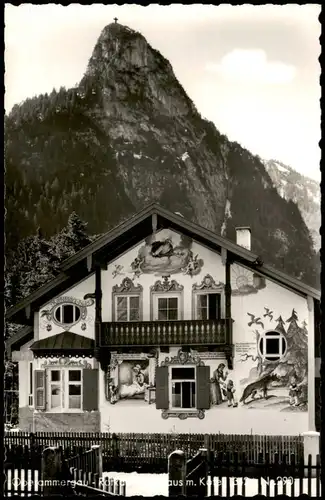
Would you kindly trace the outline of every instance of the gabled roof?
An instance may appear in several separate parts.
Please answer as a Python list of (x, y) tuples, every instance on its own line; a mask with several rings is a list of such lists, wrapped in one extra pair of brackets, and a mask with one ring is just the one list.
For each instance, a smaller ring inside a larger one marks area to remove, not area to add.
[(13, 335), (7, 340), (5, 342), (5, 348), (8, 356), (11, 357), (11, 353), (13, 350), (17, 350), (23, 345), (30, 340), (32, 340), (34, 335), (33, 328), (32, 326), (28, 325), (28, 326), (21, 328)]
[(320, 299), (320, 292), (296, 279), (266, 264), (259, 265), (259, 256), (197, 224), (187, 220), (182, 216), (166, 210), (154, 202), (142, 210), (72, 256), (64, 261), (61, 267), (62, 271), (56, 278), (41, 287), (17, 304), (6, 311), (6, 320), (23, 324), (33, 324), (33, 313), (29, 314), (29, 319), (26, 319), (25, 309), (36, 310), (54, 297), (94, 272), (94, 262), (109, 262), (113, 260), (126, 250), (139, 243), (152, 233), (152, 225), (153, 217), (156, 218), (157, 231), (164, 228), (169, 228), (187, 235), (218, 252), (225, 248), (233, 260), (290, 289), (305, 296), (309, 295), (318, 300)]

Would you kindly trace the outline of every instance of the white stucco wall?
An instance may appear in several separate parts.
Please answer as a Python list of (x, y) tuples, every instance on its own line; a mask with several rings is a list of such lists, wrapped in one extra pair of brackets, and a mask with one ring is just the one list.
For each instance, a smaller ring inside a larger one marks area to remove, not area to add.
[[(104, 374), (99, 370), (99, 406), (101, 414), (101, 432), (169, 432), (173, 430), (177, 432), (205, 432), (272, 434), (295, 435), (308, 430), (308, 411), (289, 407), (288, 399), (288, 387), (278, 389), (273, 386), (269, 387), (270, 399), (264, 403), (262, 399), (245, 405), (239, 401), (246, 386), (254, 380), (251, 370), (256, 369), (257, 341), (256, 331), (260, 334), (276, 328), (278, 318), (282, 316), (285, 332), (290, 325), (287, 321), (295, 310), (299, 329), (305, 321), (305, 330), (309, 331), (307, 300), (269, 280), (265, 280), (265, 286), (260, 289), (253, 277), (253, 273), (234, 263), (231, 268), (231, 281), (232, 291), (231, 308), (234, 321), (233, 328), (234, 357), (232, 370), (228, 370), (228, 377), (234, 381), (238, 406), (228, 408), (227, 403), (205, 410), (205, 419), (191, 418), (184, 420), (176, 418), (162, 419), (161, 410), (157, 410), (154, 403), (150, 405), (142, 400), (120, 400), (114, 406), (106, 400)], [(137, 258), (140, 249), (144, 246), (144, 241), (118, 258), (107, 266), (107, 270), (102, 271), (102, 318), (104, 322), (112, 321), (112, 290), (115, 285), (120, 286), (126, 277), (131, 278), (136, 287), (139, 283), (143, 288), (143, 321), (151, 320), (150, 295), (150, 287), (158, 280), (162, 280), (163, 270), (155, 270), (135, 276), (130, 264)], [(220, 255), (193, 241), (191, 251), (201, 262), (198, 272), (192, 277), (180, 268), (174, 273), (170, 273), (170, 280), (176, 280), (178, 284), (183, 286), (184, 319), (192, 319), (192, 287), (194, 283), (200, 284), (206, 275), (210, 275), (216, 283), (225, 283), (225, 268), (222, 264)], [(42, 339), (63, 332), (66, 328), (57, 325), (42, 315), (42, 310), (50, 310), (57, 301), (53, 300), (42, 306), (34, 319), (35, 331), (35, 339)], [(95, 276), (93, 275), (63, 293), (58, 298), (69, 297), (83, 301), (84, 295), (95, 292)], [(87, 308), (87, 317), (71, 327), (70, 331), (94, 339), (95, 303)], [(23, 359), (20, 363), (20, 387), (21, 399), (20, 406), (25, 406), (28, 402), (28, 377), (24, 376), (28, 371), (28, 361)], [(174, 248), (180, 245), (180, 235), (174, 231), (164, 230), (156, 234), (156, 241), (163, 240), (168, 237), (173, 241)], [(220, 354), (216, 359), (204, 359), (205, 364), (209, 366), (211, 375), (221, 362), (227, 365), (224, 355)], [(169, 353), (159, 353), (158, 364), (166, 357), (176, 355), (179, 347), (171, 347)], [(34, 360), (34, 369), (40, 368), (45, 360)], [(80, 328), (84, 322), (87, 329)]]
[[(120, 400), (116, 404), (112, 404), (106, 400), (105, 393), (104, 373), (100, 370), (99, 381), (99, 392), (100, 402), (99, 407), (101, 415), (101, 432), (164, 433), (172, 432), (187, 433), (210, 433), (243, 434), (297, 435), (307, 430), (307, 412), (293, 413), (280, 412), (276, 410), (271, 412), (265, 409), (255, 409), (249, 410), (239, 403), (238, 407), (228, 407), (226, 402), (219, 406), (215, 406), (205, 411), (205, 418), (201, 420), (197, 418), (190, 418), (183, 420), (173, 417), (163, 420), (162, 415), (162, 410), (156, 408), (155, 403), (150, 404), (142, 400)], [(224, 356), (220, 355), (219, 359), (204, 360), (205, 365), (210, 366), (210, 376), (222, 362), (227, 366)], [(171, 348), (169, 354), (159, 353), (159, 364), (167, 357), (175, 356), (180, 346)], [(235, 370), (226, 369), (229, 378), (234, 379)], [(238, 401), (241, 394), (236, 395)]]
[(20, 351), (12, 351), (12, 361), (18, 361), (18, 369), (19, 391), (19, 407), (24, 407), (28, 405), (29, 387), (29, 364), (33, 359), (33, 355), (31, 350), (29, 349), (31, 344), (35, 341), (31, 340), (21, 347)]
[[(60, 326), (58, 325), (52, 320), (43, 315), (43, 311), (52, 311), (61, 299), (62, 301), (65, 297), (80, 300), (82, 305), (86, 303), (83, 298), (87, 293), (94, 293), (95, 289), (95, 276), (92, 274), (84, 280), (80, 282), (73, 287), (67, 290), (50, 301), (44, 304), (36, 314), (35, 312), (36, 317), (34, 321), (35, 328), (35, 340), (39, 338), (39, 340), (59, 334), (68, 329), (74, 333), (89, 338), (94, 338), (95, 301), (92, 299), (92, 305), (86, 307), (86, 318), (84, 319), (80, 318), (78, 322), (70, 327)], [(40, 328), (36, 328), (38, 324)], [(46, 328), (52, 328), (49, 330)]]
[[(184, 287), (183, 296), (184, 312), (183, 319), (188, 320), (192, 318), (192, 286), (195, 282), (199, 284), (206, 275), (210, 274), (215, 281), (225, 283), (225, 268), (222, 264), (220, 255), (201, 245), (193, 241), (191, 249), (194, 256), (198, 254), (198, 258), (203, 260), (203, 264), (199, 273), (193, 276), (186, 275), (180, 270), (176, 273), (170, 275), (170, 280), (175, 279), (178, 283)], [(103, 295), (102, 310), (102, 318), (104, 322), (112, 321), (112, 287), (115, 285), (121, 285), (123, 279), (127, 277), (133, 279), (134, 274), (131, 268), (131, 264), (138, 255), (139, 251), (145, 242), (143, 242), (131, 250), (122, 255), (107, 266), (107, 271), (102, 271), (102, 291)], [(143, 321), (150, 321), (150, 287), (158, 280), (162, 280), (163, 271), (157, 271), (146, 274), (141, 274), (138, 278), (134, 278), (134, 285), (142, 285), (143, 289)], [(156, 241), (169, 237), (173, 240), (174, 247), (180, 244), (180, 234), (173, 231), (165, 229), (156, 233)], [(118, 267), (121, 273), (114, 277), (114, 272)]]

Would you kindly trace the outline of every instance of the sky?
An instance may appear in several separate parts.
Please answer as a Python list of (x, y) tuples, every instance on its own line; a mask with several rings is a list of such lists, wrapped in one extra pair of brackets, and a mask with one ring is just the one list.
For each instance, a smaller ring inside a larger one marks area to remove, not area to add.
[(13, 105), (26, 99), (62, 86), (71, 87), (80, 81), (101, 31), (116, 15), (118, 22), (142, 33), (150, 44), (169, 60), (179, 81), (203, 117), (215, 123), (219, 131), (264, 159), (275, 159), (318, 181), (320, 180), (320, 150), (318, 145), (321, 135), (319, 65), (321, 27), (318, 18), (321, 8), (319, 4), (300, 5), (253, 5), (233, 6), (225, 4), (220, 6), (182, 5), (161, 6), (154, 4), (144, 7), (137, 5), (87, 5), (73, 4), (67, 7), (53, 4), (40, 5), (24, 4), (19, 7), (5, 4), (5, 108), (8, 113)]

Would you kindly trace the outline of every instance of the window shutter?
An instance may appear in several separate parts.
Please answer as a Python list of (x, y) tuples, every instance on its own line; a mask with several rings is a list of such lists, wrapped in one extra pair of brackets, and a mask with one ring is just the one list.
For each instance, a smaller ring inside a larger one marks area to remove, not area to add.
[(196, 376), (196, 382), (197, 388), (196, 386), (197, 398), (197, 409), (210, 409), (210, 366), (197, 366), (196, 371), (197, 369)]
[(45, 370), (35, 370), (34, 374), (35, 378), (35, 398), (34, 396), (35, 402), (35, 409), (45, 410), (46, 408), (46, 376)]
[(83, 410), (86, 411), (98, 410), (98, 369), (83, 369)]
[(168, 385), (169, 381), (168, 373), (168, 369), (167, 365), (162, 367), (157, 367), (156, 370), (156, 409), (169, 409), (169, 389)]

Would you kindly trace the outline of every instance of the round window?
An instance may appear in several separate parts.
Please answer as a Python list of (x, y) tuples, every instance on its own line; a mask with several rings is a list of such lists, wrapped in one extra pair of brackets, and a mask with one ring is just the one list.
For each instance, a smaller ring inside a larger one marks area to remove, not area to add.
[(80, 319), (81, 313), (80, 309), (77, 305), (73, 304), (61, 304), (55, 309), (54, 314), (54, 318), (57, 323), (64, 324), (71, 324), (75, 323)]
[(268, 331), (260, 338), (258, 348), (259, 346), (259, 352), (263, 359), (270, 361), (277, 361), (283, 357), (286, 354), (287, 344), (286, 340), (283, 334), (276, 331)]

